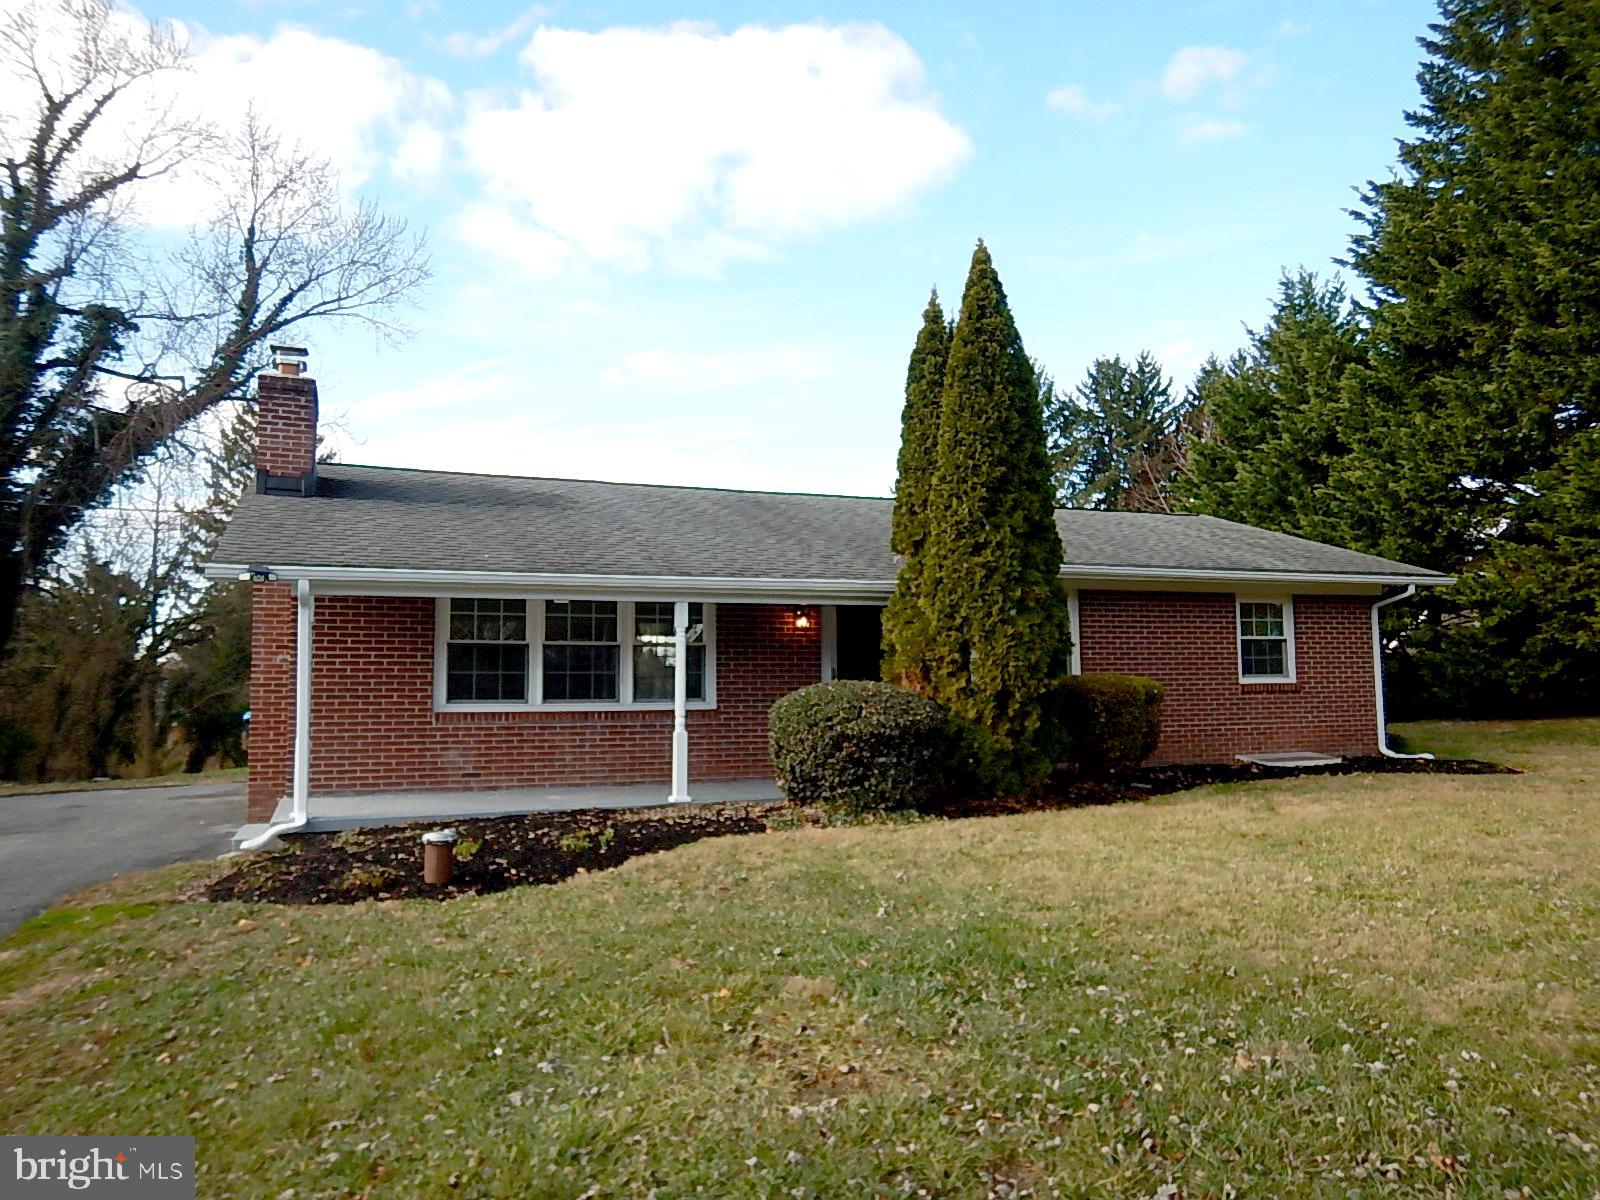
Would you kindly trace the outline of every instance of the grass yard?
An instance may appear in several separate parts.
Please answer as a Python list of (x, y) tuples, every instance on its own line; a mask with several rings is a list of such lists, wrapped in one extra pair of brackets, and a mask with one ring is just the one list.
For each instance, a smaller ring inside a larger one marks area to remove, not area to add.
[(1600, 721), (1407, 726), (1410, 745), (1512, 762), (1525, 776), (1353, 776), (1210, 788), (1144, 804), (966, 821), (790, 832), (706, 841), (562, 884), (449, 901), (290, 909), (171, 901), (214, 867), (181, 867), (97, 892), (28, 924), (0, 945), (0, 1127), (7, 1133), (196, 1133), (202, 1196), (928, 1196), (1285, 1197), (1328, 1196), (1597, 1197), (1600, 1179)]

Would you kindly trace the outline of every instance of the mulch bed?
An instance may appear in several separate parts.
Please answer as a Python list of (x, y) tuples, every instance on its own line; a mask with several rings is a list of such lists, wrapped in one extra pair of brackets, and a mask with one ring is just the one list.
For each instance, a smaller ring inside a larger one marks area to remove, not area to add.
[(670, 809), (592, 810), (464, 820), (449, 824), (459, 833), (452, 882), (440, 886), (423, 882), (421, 833), (447, 824), (436, 822), (291, 836), (282, 851), (248, 858), (209, 886), (208, 900), (340, 905), (362, 900), (423, 897), (446, 899), (463, 894), (496, 892), (520, 885), (556, 883), (582, 872), (612, 868), (631, 858), (718, 836), (764, 832), (768, 827), (766, 812), (782, 804), (760, 805), (699, 805)]
[[(521, 885), (555, 883), (580, 873), (614, 867), (631, 858), (709, 838), (767, 831), (775, 814), (796, 812), (781, 802), (761, 804), (583, 811), (465, 820), (452, 824), (460, 835), (453, 877), (446, 886), (423, 883), (420, 833), (443, 825), (439, 822), (293, 836), (282, 851), (249, 857), (209, 885), (205, 897), (211, 900), (304, 904), (346, 904), (366, 900), (418, 898), (446, 899), (464, 894), (496, 892)], [(942, 816), (967, 817), (1136, 801), (1211, 784), (1256, 781), (1304, 775), (1346, 775), (1360, 773), (1517, 774), (1511, 767), (1471, 760), (1408, 760), (1369, 756), (1327, 766), (1302, 768), (1267, 767), (1246, 763), (1144, 768), (1134, 773), (1097, 780), (1059, 777), (1042, 797), (1024, 801), (1000, 799), (968, 802), (945, 809)]]

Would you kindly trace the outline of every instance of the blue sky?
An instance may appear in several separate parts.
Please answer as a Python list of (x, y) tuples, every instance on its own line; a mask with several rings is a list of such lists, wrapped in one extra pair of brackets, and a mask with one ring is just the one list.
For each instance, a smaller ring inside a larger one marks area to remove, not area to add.
[(144, 15), (187, 25), (202, 74), (235, 99), (248, 94), (278, 127), (338, 160), (351, 187), (428, 231), (436, 277), (406, 318), (416, 334), (401, 345), (378, 345), (359, 328), (306, 333), (336, 445), (345, 461), (525, 474), (883, 494), (892, 486), (904, 365), (930, 285), (955, 304), (975, 237), (989, 242), (1027, 346), (1063, 383), (1077, 380), (1095, 355), (1153, 350), (1182, 382), (1208, 352), (1228, 353), (1264, 315), (1280, 269), (1303, 264), (1325, 270), (1347, 243), (1354, 186), (1388, 171), (1416, 89), (1417, 39), (1435, 11), (1421, 0), (1215, 1), (972, 5), (938, 3), (681, 5), (651, 3), (453, 4), (146, 4)]

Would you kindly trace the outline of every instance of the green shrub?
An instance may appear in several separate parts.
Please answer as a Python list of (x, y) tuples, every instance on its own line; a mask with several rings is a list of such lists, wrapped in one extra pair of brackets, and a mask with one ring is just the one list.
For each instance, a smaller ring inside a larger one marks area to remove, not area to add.
[(1086, 674), (1071, 678), (1060, 688), (1055, 714), (1064, 737), (1066, 757), (1082, 774), (1097, 775), (1135, 770), (1154, 750), (1160, 737), (1160, 707), (1163, 695), (1162, 684), (1147, 677), (1118, 674)]
[(833, 810), (857, 813), (938, 805), (950, 792), (961, 743), (946, 712), (937, 703), (890, 684), (867, 681), (839, 681), (810, 685), (778, 699), (769, 714), (770, 749), (777, 779), (789, 800), (820, 802)]
[(22, 761), (38, 748), (37, 740), (28, 730), (16, 725), (0, 722), (0, 780), (17, 780), (22, 778)]

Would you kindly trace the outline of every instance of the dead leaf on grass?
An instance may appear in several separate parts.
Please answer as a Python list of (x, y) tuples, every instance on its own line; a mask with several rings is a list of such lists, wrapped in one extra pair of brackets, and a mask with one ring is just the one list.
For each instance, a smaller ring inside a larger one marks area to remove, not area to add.
[(834, 997), (838, 990), (836, 981), (830, 977), (815, 977), (791, 976), (785, 983), (783, 991), (786, 996), (797, 997), (818, 1001), (825, 1001)]
[(90, 973), (62, 973), (42, 980), (4, 996), (0, 996), (0, 1013), (15, 1013), (31, 1007), (36, 1002), (68, 991), (92, 978)]

